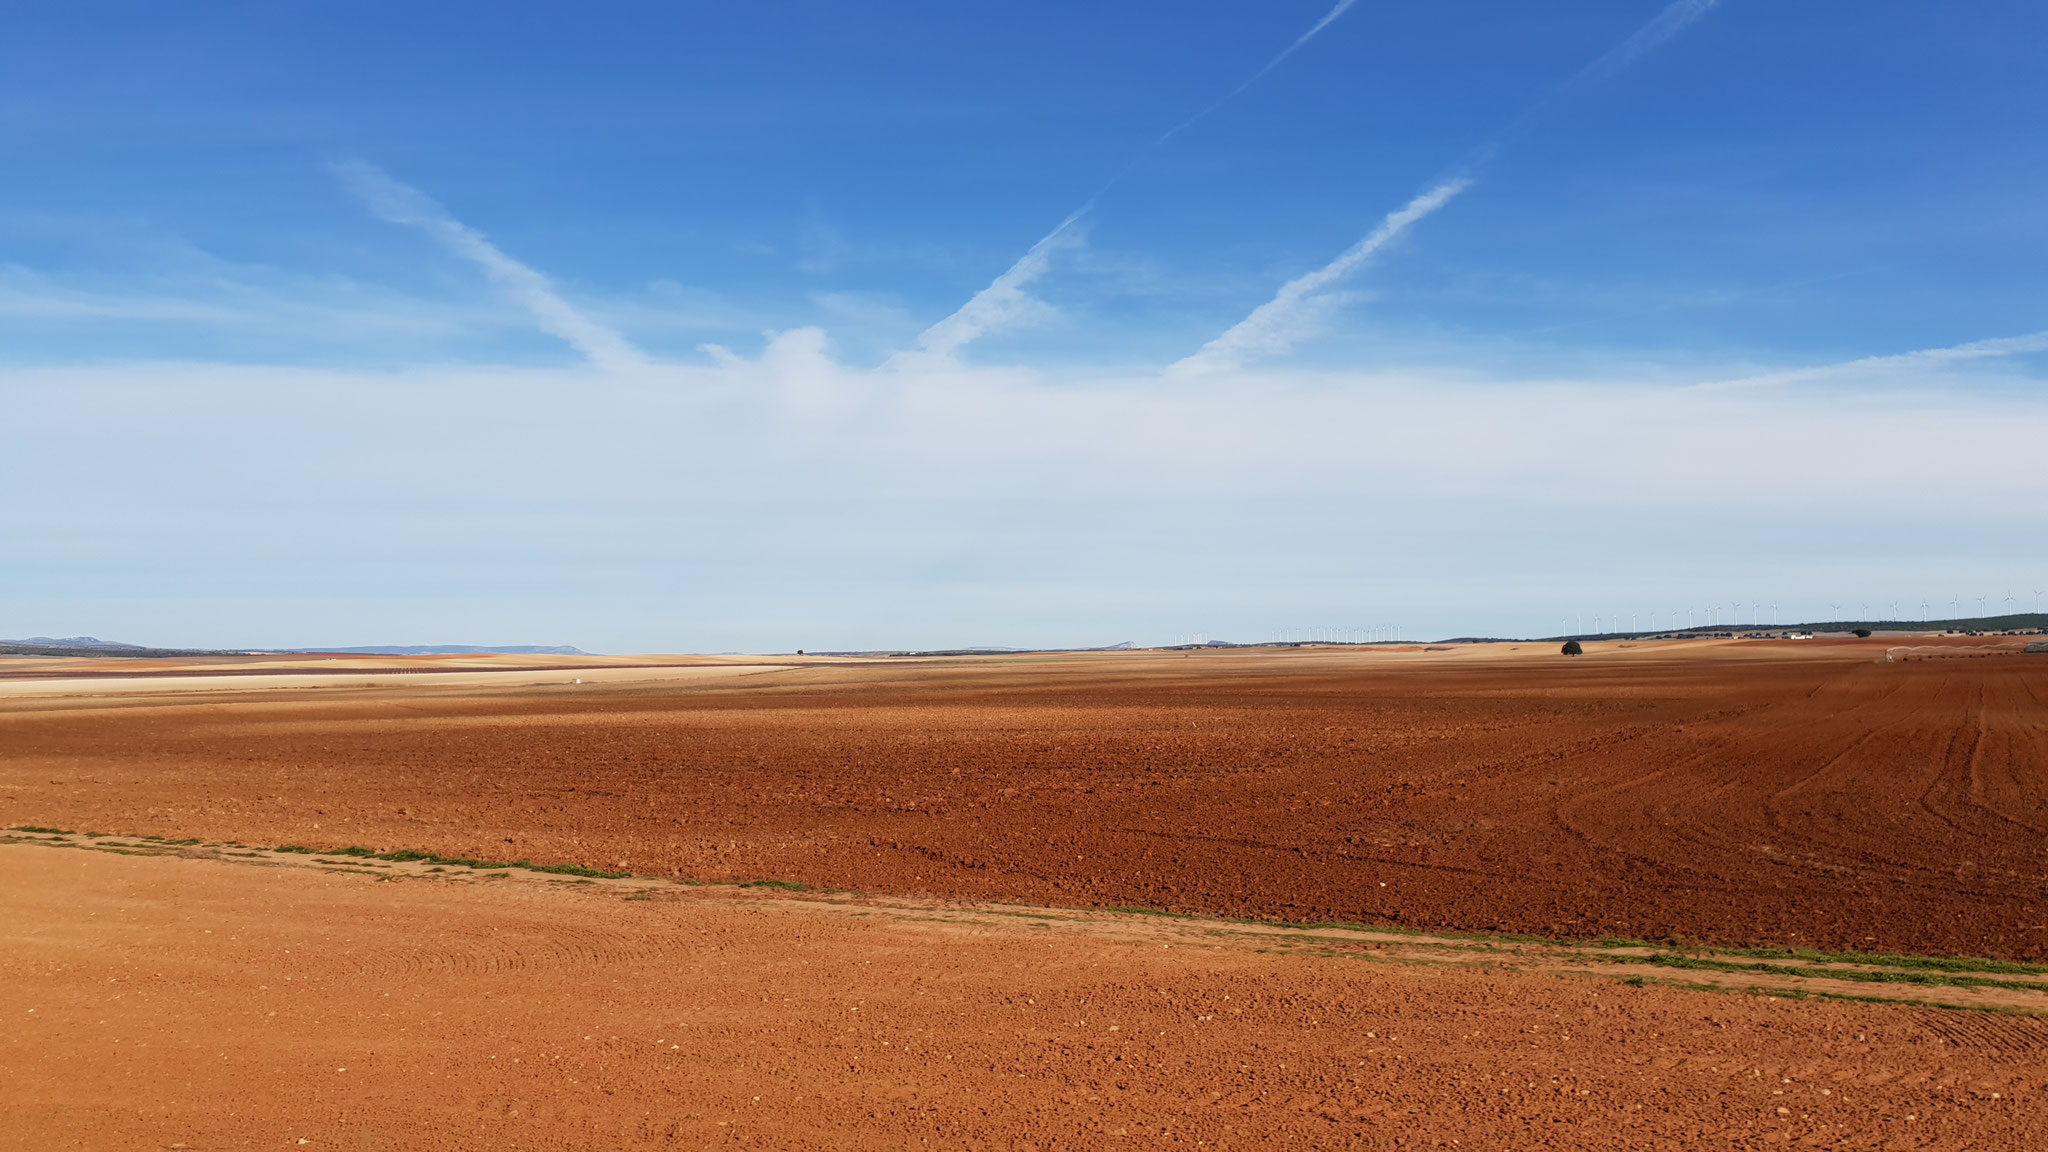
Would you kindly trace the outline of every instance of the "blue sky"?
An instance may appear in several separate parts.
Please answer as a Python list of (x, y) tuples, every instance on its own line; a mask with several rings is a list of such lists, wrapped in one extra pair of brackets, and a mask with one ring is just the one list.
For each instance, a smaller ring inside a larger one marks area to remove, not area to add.
[(1854, 605), (2032, 597), (2048, 585), (2047, 340), (2048, 138), (2037, 126), (2048, 10), (2026, 4), (1310, 2), (1262, 4), (236, 5), (16, 4), (0, 55), (0, 414), (8, 428), (0, 476), (20, 498), (0, 507), (0, 635), (94, 633), (165, 645), (558, 641), (611, 651), (1252, 639), (1303, 626), (1403, 625), (1409, 635), (1556, 632), (1559, 619), (1777, 603), (1787, 619)]

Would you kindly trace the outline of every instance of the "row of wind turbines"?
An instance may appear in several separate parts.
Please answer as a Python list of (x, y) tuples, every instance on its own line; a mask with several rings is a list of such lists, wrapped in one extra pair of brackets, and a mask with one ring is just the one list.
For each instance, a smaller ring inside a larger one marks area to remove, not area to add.
[[(1766, 604), (1760, 601), (1732, 601), (1672, 610), (1668, 612), (1593, 614), (1590, 633), (1585, 626), (1585, 613), (1561, 619), (1560, 634), (1575, 635), (1672, 631), (1737, 626), (1757, 626), (1766, 624), (1761, 614)], [(1859, 601), (1861, 614), (1854, 619), (1858, 622), (1875, 622), (1872, 609), (1885, 609), (1885, 602)], [(1949, 602), (1952, 619), (1962, 618), (1963, 595), (1955, 594)], [(1932, 620), (1933, 603), (1923, 597), (1919, 605), (1919, 621)], [(1907, 618), (1900, 614), (1901, 600), (1889, 601), (1890, 614), (1882, 619), (1901, 622)], [(1978, 617), (1987, 616), (1991, 593), (1977, 593)], [(1830, 603), (1833, 622), (1848, 622), (1841, 614), (1848, 603)], [(1780, 603), (1770, 601), (1769, 627), (1779, 626)], [(2011, 615), (2017, 598), (2009, 588), (2002, 600), (2006, 615)], [(2033, 589), (2034, 613), (2040, 613), (2042, 596), (2048, 595), (2048, 589)], [(1625, 615), (1628, 622), (1626, 630), (1620, 626)], [(1640, 627), (1646, 614), (1649, 628)], [(1660, 617), (1670, 620), (1660, 628)], [(1742, 618), (1745, 606), (1748, 610), (1747, 619)]]
[(1276, 630), (1275, 642), (1290, 643), (1367, 644), (1400, 642), (1404, 637), (1400, 624), (1387, 623), (1361, 626), (1309, 626)]

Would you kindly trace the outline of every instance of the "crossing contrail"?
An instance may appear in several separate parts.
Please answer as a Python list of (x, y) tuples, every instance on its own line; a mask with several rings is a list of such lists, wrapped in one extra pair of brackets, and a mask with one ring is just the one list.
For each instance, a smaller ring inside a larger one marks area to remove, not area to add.
[[(1076, 227), (1105, 193), (1125, 178), (1153, 151), (1246, 91), (1353, 7), (1358, 0), (1340, 0), (1318, 21), (1244, 81), (1191, 116), (1172, 127), (1133, 154), (1127, 163), (1074, 211), (985, 288), (949, 316), (925, 330), (918, 338), (918, 354), (948, 360), (977, 338), (1039, 310), (1040, 303), (1024, 289), (1049, 269), (1052, 251), (1078, 242)], [(905, 357), (898, 355), (891, 362), (901, 362)]]
[[(1288, 282), (1272, 299), (1168, 370), (1177, 375), (1240, 367), (1255, 356), (1286, 353), (1319, 315), (1335, 305), (1339, 299), (1329, 291), (1407, 229), (1470, 186), (1476, 177), (1462, 174), (1440, 181), (1388, 216), (1363, 239), (1322, 268)], [(1490, 157), (1501, 139), (1571, 88), (1614, 75), (1684, 30), (1714, 8), (1719, 0), (1673, 0), (1654, 19), (1511, 121), (1509, 128), (1471, 151), (1464, 167), (1468, 172)]]
[(571, 344), (592, 366), (611, 373), (627, 373), (650, 367), (646, 355), (618, 332), (590, 318), (561, 297), (547, 276), (506, 254), (480, 232), (456, 220), (443, 206), (417, 189), (400, 182), (374, 165), (357, 160), (335, 164), (332, 169), (380, 219), (421, 229), (457, 255), (476, 264), (530, 314), (538, 328)]

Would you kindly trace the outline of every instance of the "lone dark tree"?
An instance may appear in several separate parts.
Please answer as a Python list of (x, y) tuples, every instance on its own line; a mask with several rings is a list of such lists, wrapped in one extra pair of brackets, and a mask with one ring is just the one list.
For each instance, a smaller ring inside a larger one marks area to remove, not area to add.
[(1577, 640), (1569, 640), (1561, 647), (1561, 654), (1568, 656), (1578, 656), (1582, 654), (1583, 650), (1580, 644)]

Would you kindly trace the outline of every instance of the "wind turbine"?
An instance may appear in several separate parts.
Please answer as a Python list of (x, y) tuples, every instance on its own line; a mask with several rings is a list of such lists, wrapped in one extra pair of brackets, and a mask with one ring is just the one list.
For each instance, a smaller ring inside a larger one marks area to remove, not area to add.
[(2007, 615), (2012, 615), (2012, 604), (2015, 598), (2009, 588), (2004, 600)]
[(1986, 612), (1985, 604), (1987, 598), (1987, 594), (1979, 594), (1977, 598), (1980, 604), (1980, 617)]
[(2037, 589), (2033, 590), (2034, 598), (2034, 610), (2037, 615), (2040, 611), (2040, 598), (2046, 590)]

